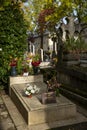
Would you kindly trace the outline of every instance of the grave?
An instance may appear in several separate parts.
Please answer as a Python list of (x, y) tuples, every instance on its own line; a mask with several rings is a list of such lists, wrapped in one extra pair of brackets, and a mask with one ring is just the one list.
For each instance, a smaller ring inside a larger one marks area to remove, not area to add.
[(87, 67), (87, 60), (80, 60), (80, 66), (85, 67)]
[[(60, 96), (58, 97), (56, 97), (56, 103), (46, 104), (42, 104), (41, 98), (41, 94), (47, 91), (47, 87), (45, 83), (43, 81), (43, 75), (34, 75), (36, 76), (20, 77), (10, 77), (10, 80), (9, 93), (12, 100), (15, 104), (25, 120), (28, 126), (33, 126), (43, 124), (55, 123), (57, 121), (72, 120), (73, 120), (75, 124), (75, 120), (78, 120), (77, 115), (78, 115), (76, 109), (76, 105), (66, 98), (60, 94)], [(25, 88), (27, 83), (34, 84), (35, 84), (40, 88), (40, 92), (39, 93), (32, 96), (32, 98), (29, 98), (24, 95), (24, 88)]]

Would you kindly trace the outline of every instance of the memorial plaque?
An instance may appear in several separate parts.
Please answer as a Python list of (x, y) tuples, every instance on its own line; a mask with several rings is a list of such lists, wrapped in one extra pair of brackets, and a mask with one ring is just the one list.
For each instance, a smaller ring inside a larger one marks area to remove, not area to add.
[(56, 93), (54, 92), (49, 92), (47, 93), (42, 93), (42, 104), (55, 103), (56, 103)]

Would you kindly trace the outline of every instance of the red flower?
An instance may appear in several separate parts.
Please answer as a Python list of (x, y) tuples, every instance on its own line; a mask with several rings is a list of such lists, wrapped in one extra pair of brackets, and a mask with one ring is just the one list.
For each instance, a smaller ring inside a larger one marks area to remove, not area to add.
[(17, 65), (17, 61), (14, 59), (13, 59), (10, 64), (10, 66), (16, 66)]
[(40, 62), (41, 61), (32, 61), (32, 65), (35, 66), (39, 66)]

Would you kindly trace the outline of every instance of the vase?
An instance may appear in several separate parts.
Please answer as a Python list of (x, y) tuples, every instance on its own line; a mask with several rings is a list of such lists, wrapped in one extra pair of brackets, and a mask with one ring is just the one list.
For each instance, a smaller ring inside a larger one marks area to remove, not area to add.
[(16, 76), (17, 75), (16, 66), (12, 66), (11, 69), (11, 76)]
[(33, 66), (33, 71), (35, 75), (37, 75), (39, 71), (39, 67), (37, 66)]

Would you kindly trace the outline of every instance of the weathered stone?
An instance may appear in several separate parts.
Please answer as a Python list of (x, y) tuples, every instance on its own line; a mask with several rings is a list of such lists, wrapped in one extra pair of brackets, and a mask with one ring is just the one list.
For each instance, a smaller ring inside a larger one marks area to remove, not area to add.
[(87, 60), (80, 60), (80, 66), (85, 67), (87, 67)]
[(14, 123), (18, 126), (24, 124), (24, 121), (21, 115), (19, 117), (18, 111), (16, 107), (12, 101), (8, 99), (10, 98), (9, 97), (7, 98), (6, 99), (4, 95), (3, 97), (5, 104), (6, 102), (6, 106), (8, 110), (9, 112), (10, 110), (10, 115)]
[[(22, 128), (23, 127), (24, 129), (24, 125), (26, 129), (27, 127), (27, 126), (22, 116), (12, 101), (9, 96), (7, 96), (3, 95), (3, 99), (7, 109), (11, 118), (8, 117), (8, 118), (1, 121), (4, 123), (6, 123), (6, 126), (4, 129), (1, 129), (3, 130), (7, 130), (7, 129), (5, 129), (6, 127), (9, 129), (8, 130), (13, 130), (17, 130), (17, 129), (17, 128)], [(9, 127), (8, 128), (7, 126), (9, 123)], [(18, 129), (18, 130), (23, 130), (22, 129)], [(4, 124), (1, 125), (3, 126)], [(15, 123), (15, 127), (14, 125)]]
[(52, 122), (65, 119), (71, 118), (76, 116), (76, 108), (75, 104), (74, 104), (67, 99), (61, 95), (59, 96), (61, 97), (57, 97), (57, 103), (43, 105), (40, 101), (41, 99), (41, 95), (34, 96), (30, 99), (24, 96), (23, 96), (21, 92), (23, 91), (23, 86), (19, 87), (21, 86), (16, 86), (12, 88), (11, 97), (13, 101), (14, 101), (17, 106), (19, 110), (23, 116), (28, 125), (33, 125), (37, 124), (46, 123)]
[(35, 75), (25, 76), (21, 76), (11, 77), (10, 76), (9, 81), (10, 79), (9, 84), (10, 82), (9, 87), (9, 93), (11, 96), (11, 87), (12, 89), (13, 85), (18, 84), (30, 83), (37, 82), (42, 82), (43, 84), (43, 75), (38, 74), (40, 75)]
[[(26, 78), (28, 77), (25, 78), (28, 79), (22, 82), (18, 82), (22, 79), (20, 77), (20, 80), (16, 82), (17, 79), (14, 80), (16, 81), (11, 84), (10, 85), (10, 94), (9, 92), (11, 99), (9, 97), (5, 97), (4, 95), (4, 101), (12, 119), (15, 125), (17, 130), (23, 129), (24, 130), (44, 130), (52, 128), (58, 127), (58, 130), (59, 130), (59, 127), (62, 127), (74, 124), (76, 123), (77, 124), (83, 122), (87, 122), (87, 119), (83, 116), (79, 114), (79, 116), (77, 111), (76, 113), (76, 105), (71, 102), (68, 99), (64, 98), (61, 94), (57, 99), (57, 103), (49, 104), (45, 104), (44, 106), (41, 102), (41, 94), (42, 92), (46, 92), (46, 87), (47, 87), (43, 82), (43, 78), (40, 80), (42, 81), (38, 80), (37, 84), (39, 85), (37, 86), (41, 88), (40, 94), (32, 96), (32, 98), (30, 99), (24, 96), (24, 87), (26, 87), (26, 83), (32, 83), (34, 82), (32, 81), (36, 81), (36, 80), (30, 81), (31, 80)], [(14, 102), (14, 103), (10, 100), (12, 99)], [(15, 107), (16, 104), (17, 108)], [(27, 122), (28, 126), (26, 125)], [(20, 110), (21, 114), (19, 112)], [(25, 121), (23, 119), (24, 117)], [(14, 76), (13, 78), (15, 78)], [(18, 111), (17, 109), (18, 107)], [(22, 117), (21, 115), (22, 113)], [(19, 119), (19, 123), (18, 121)], [(15, 105), (14, 104), (15, 102)], [(26, 123), (25, 122), (26, 120)]]
[(78, 56), (80, 55), (77, 54), (69, 53), (67, 54), (63, 54), (63, 60), (66, 61), (77, 61), (78, 60)]
[(0, 104), (0, 109), (6, 110), (5, 109), (5, 108), (4, 104)]
[(22, 125), (15, 128), (18, 130), (30, 130), (26, 125)]
[[(25, 120), (23, 124), (21, 123), (19, 123), (22, 125), (17, 125), (16, 123), (18, 122), (14, 122), (14, 115), (13, 118), (12, 118), (12, 114), (10, 114), (14, 111), (18, 114), (17, 119), (19, 116), (19, 118), (20, 122), (24, 121), (22, 120), (20, 120), (21, 117), (22, 119), (22, 117), (18, 110), (17, 109), (9, 96), (3, 96), (3, 99), (8, 111), (15, 125), (15, 128), (13, 124), (12, 126), (12, 122), (10, 118), (8, 118), (2, 121), (4, 122), (3, 125), (1, 121), (0, 124), (1, 124), (0, 126), (0, 130), (48, 130), (46, 129), (56, 128), (56, 126), (58, 130), (62, 129), (61, 128), (65, 130), (65, 129), (67, 126), (67, 130), (69, 130), (71, 128), (70, 125), (72, 126), (73, 124), (73, 126), (72, 130), (74, 129), (74, 125), (78, 126), (77, 129), (79, 130), (83, 130), (87, 129), (86, 125), (87, 119), (86, 117), (81, 114), (80, 115), (77, 111), (75, 118), (71, 118), (64, 120), (59, 120), (54, 122), (46, 123), (39, 124), (35, 125), (31, 125), (28, 127), (26, 123), (25, 124)], [(80, 127), (81, 126), (83, 127), (83, 129), (79, 129)], [(84, 110), (85, 114), (87, 111), (85, 112)], [(27, 99), (29, 100), (28, 97)], [(16, 121), (16, 116), (15, 119)], [(11, 108), (12, 106), (12, 110)], [(81, 125), (79, 125), (80, 123)], [(8, 119), (10, 120), (7, 120)], [(2, 128), (3, 126), (3, 129)]]
[(82, 53), (80, 57), (81, 60), (87, 60), (87, 53)]
[(79, 61), (78, 60), (76, 61), (72, 60), (74, 61), (64, 61), (63, 63), (68, 66), (73, 65), (79, 65)]
[(16, 130), (16, 128), (15, 127), (11, 127), (6, 130)]
[[(15, 126), (14, 125), (11, 121), (10, 123), (10, 119), (8, 122), (9, 117), (8, 119), (1, 120), (0, 128), (2, 128), (0, 130), (9, 130), (10, 129), (11, 130), (15, 130)], [(11, 129), (11, 128), (12, 128), (13, 129)]]
[(2, 113), (0, 114), (3, 118), (7, 118), (8, 116), (8, 112), (6, 111), (2, 111), (4, 112), (0, 112)]
[(43, 82), (43, 75), (31, 75), (29, 76), (21, 76), (11, 77), (9, 78), (10, 82), (10, 86), (14, 84), (19, 84), (33, 82)]
[[(82, 68), (80, 71), (80, 68), (77, 68), (77, 69), (73, 67), (62, 66), (58, 68), (57, 77), (58, 77), (58, 81), (61, 83), (69, 85), (74, 87), (75, 86), (77, 88), (81, 89), (82, 92), (83, 90), (86, 91), (87, 89), (86, 85), (87, 87), (87, 72), (83, 70), (82, 72)], [(67, 79), (67, 83), (66, 80), (66, 76), (67, 78), (68, 79), (70, 80), (68, 81)]]

